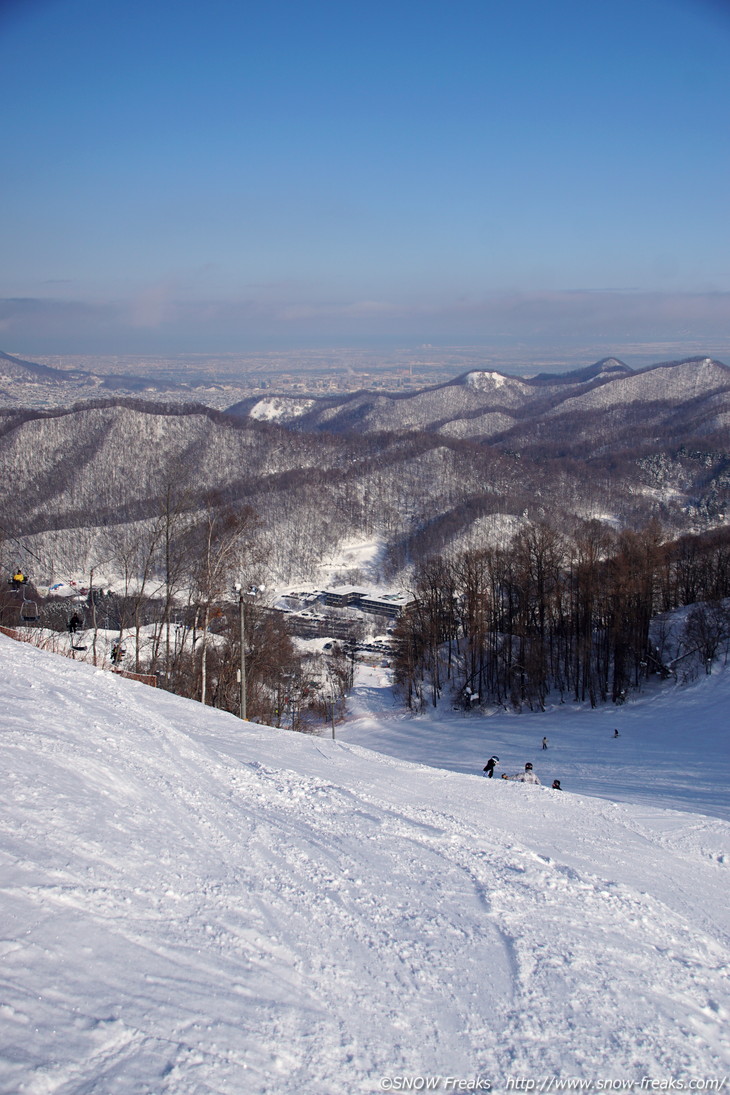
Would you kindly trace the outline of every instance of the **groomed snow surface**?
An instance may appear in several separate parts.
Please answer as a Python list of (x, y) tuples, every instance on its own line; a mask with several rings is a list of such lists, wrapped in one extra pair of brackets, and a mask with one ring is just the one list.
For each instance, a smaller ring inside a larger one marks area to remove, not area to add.
[[(691, 761), (705, 727), (719, 739), (730, 693), (730, 674), (715, 675), (673, 695), (673, 709), (694, 717), (691, 734), (672, 734), (669, 707), (647, 703), (632, 712), (631, 766), (643, 774), (635, 786), (617, 778), (613, 800), (608, 794), (610, 763), (596, 745), (597, 797), (534, 787), (403, 760), (352, 743), (365, 732), (396, 749), (396, 738), (433, 734), (435, 721), (404, 719), (395, 712), (359, 716), (338, 742), (244, 723), (228, 715), (0, 637), (4, 697), (0, 723), (5, 778), (2, 799), (2, 955), (0, 1091), (40, 1095), (240, 1095), (247, 1093), (368, 1093), (383, 1090), (555, 1090), (577, 1078), (599, 1090), (719, 1089), (728, 1069), (728, 824), (709, 803), (702, 813), (668, 809), (663, 781), (651, 806), (654, 752), (637, 740), (663, 725), (679, 767)], [(457, 731), (479, 723), (485, 748), (510, 730), (533, 735), (549, 722), (454, 718), (449, 722), (453, 757)], [(564, 741), (561, 768), (572, 788), (581, 778)], [(606, 716), (593, 712), (601, 740), (608, 729)]]

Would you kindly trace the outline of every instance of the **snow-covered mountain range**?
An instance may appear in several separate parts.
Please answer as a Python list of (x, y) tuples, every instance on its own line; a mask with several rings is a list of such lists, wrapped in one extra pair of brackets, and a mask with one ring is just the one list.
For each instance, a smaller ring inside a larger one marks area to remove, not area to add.
[[(230, 413), (283, 423), (304, 430), (325, 430), (333, 432), (434, 431), (449, 437), (529, 444), (538, 428), (543, 442), (574, 439), (576, 422), (582, 425), (578, 441), (604, 441), (608, 432), (615, 439), (624, 429), (635, 430), (637, 422), (672, 437), (681, 408), (681, 429), (705, 436), (730, 428), (730, 368), (707, 357), (660, 364), (638, 371), (611, 357), (585, 369), (562, 375), (545, 374), (527, 379), (490, 371), (472, 371), (451, 382), (415, 393), (389, 394), (365, 391), (337, 397), (305, 398), (282, 396), (252, 397), (230, 408)], [(610, 431), (606, 429), (605, 415), (611, 415)]]
[(408, 562), (451, 548), (483, 544), (485, 528), (524, 519), (556, 521), (567, 529), (584, 520), (598, 518), (618, 527), (640, 528), (656, 516), (671, 536), (722, 526), (730, 506), (730, 369), (716, 361), (697, 359), (634, 372), (612, 358), (576, 373), (525, 380), (492, 372), (471, 372), (451, 383), (400, 397), (364, 392), (336, 399), (299, 400), (281, 396), (245, 403), (225, 414), (200, 405), (165, 405), (143, 401), (99, 399), (60, 410), (0, 410), (0, 475), (14, 486), (6, 501), (2, 526), (11, 537), (43, 537), (28, 543), (37, 557), (54, 557), (65, 570), (83, 570), (118, 551), (116, 530), (159, 516), (162, 499), (175, 491), (188, 512), (202, 512), (210, 503), (252, 507), (260, 517), (264, 548), (273, 574), (285, 581), (315, 577), (320, 564), (344, 540), (379, 537), (391, 574)]
[[(558, 1090), (571, 1083), (598, 1090), (720, 1089), (730, 1064), (727, 900), (730, 824), (703, 810), (692, 785), (719, 792), (727, 774), (727, 753), (718, 756), (730, 683), (727, 671), (680, 690), (665, 704), (644, 701), (621, 709), (621, 739), (609, 740), (611, 716), (580, 711), (549, 724), (550, 751), (533, 754), (545, 721), (433, 715), (423, 724), (388, 710), (382, 671), (361, 680), (337, 742), (254, 724), (0, 637), (0, 670), (4, 683), (0, 735), (5, 787), (0, 804), (3, 982), (0, 1003), (0, 1091), (38, 1095), (332, 1095), (397, 1090), (475, 1091)], [(498, 741), (503, 772), (518, 768), (529, 754), (542, 774), (564, 773), (565, 792), (482, 778), (480, 767)], [(398, 744), (419, 742), (429, 766), (399, 758)], [(602, 782), (602, 799), (580, 792), (585, 776)], [(365, 735), (391, 755), (353, 744)], [(590, 750), (584, 776), (570, 762)], [(672, 782), (684, 792), (671, 809)], [(431, 747), (451, 756), (441, 768)]]

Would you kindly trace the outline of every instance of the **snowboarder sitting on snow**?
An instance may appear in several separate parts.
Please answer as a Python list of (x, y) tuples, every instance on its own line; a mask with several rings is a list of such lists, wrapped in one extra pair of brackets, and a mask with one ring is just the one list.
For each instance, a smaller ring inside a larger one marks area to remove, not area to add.
[(562, 790), (561, 786), (560, 781), (559, 779), (554, 779), (552, 785), (552, 789), (561, 790)]
[(540, 785), (542, 783), (534, 772), (532, 763), (526, 763), (524, 771), (513, 775), (502, 774), (502, 779), (503, 779), (528, 783), (536, 785)]
[(487, 775), (488, 778), (493, 778), (494, 770), (500, 759), (496, 756), (491, 756), (488, 761), (483, 770)]

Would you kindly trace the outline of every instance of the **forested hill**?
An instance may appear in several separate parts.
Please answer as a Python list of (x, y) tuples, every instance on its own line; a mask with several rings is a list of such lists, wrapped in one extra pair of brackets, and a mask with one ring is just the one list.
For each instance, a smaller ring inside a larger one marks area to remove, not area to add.
[(17, 391), (21, 392), (20, 398), (28, 397), (28, 387), (44, 385), (73, 393), (71, 397), (84, 398), (91, 396), (99, 389), (111, 391), (136, 393), (143, 389), (174, 390), (176, 386), (150, 377), (127, 374), (99, 374), (79, 368), (61, 369), (16, 357), (0, 350), (0, 398), (16, 407), (17, 402)]
[[(2, 523), (6, 535), (44, 534), (56, 553), (102, 551), (107, 540), (129, 522), (155, 516), (172, 491), (190, 511), (212, 504), (250, 505), (259, 516), (273, 574), (307, 574), (346, 537), (379, 537), (391, 568), (453, 547), (471, 546), (525, 518), (556, 521), (566, 527), (595, 516), (635, 528), (657, 516), (670, 534), (720, 524), (729, 504), (730, 468), (725, 430), (715, 429), (709, 436), (698, 429), (695, 402), (664, 414), (671, 427), (663, 437), (656, 424), (606, 436), (600, 446), (587, 440), (563, 450), (536, 437), (524, 445), (461, 439), (440, 431), (413, 430), (348, 434), (288, 429), (282, 424), (226, 415), (197, 405), (184, 408), (115, 400), (77, 406), (67, 411), (0, 413), (0, 471), (11, 488), (5, 501)], [(714, 398), (716, 427), (727, 414), (727, 397), (715, 388)], [(584, 423), (611, 422), (610, 411), (595, 408)], [(585, 394), (595, 399), (613, 385), (603, 385)], [(729, 371), (713, 366), (716, 379)]]
[(637, 372), (611, 357), (585, 369), (562, 375), (543, 374), (527, 380), (493, 371), (472, 371), (451, 382), (414, 393), (391, 394), (369, 391), (323, 398), (284, 396), (251, 397), (229, 409), (238, 416), (280, 422), (296, 429), (346, 433), (368, 433), (386, 430), (435, 432), (444, 437), (485, 441), (516, 450), (538, 451), (546, 455), (584, 457), (588, 452), (611, 451), (650, 439), (679, 445), (690, 436), (719, 439), (730, 429), (730, 368), (707, 357), (659, 364)]

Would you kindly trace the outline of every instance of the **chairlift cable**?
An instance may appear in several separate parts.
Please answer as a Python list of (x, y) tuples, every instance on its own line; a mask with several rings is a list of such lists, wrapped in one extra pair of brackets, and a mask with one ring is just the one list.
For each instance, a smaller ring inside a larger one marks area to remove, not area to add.
[(17, 544), (40, 563), (42, 563), (42, 559), (23, 543), (0, 524), (0, 529), (6, 536)]

